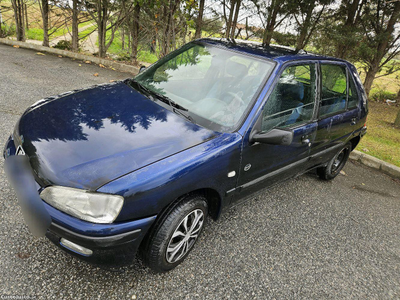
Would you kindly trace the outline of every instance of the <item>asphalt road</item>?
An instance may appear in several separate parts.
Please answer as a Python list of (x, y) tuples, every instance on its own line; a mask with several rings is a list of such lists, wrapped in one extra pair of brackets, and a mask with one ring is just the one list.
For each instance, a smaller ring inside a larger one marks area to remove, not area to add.
[[(0, 159), (0, 299), (7, 295), (65, 299), (87, 298), (112, 299), (181, 299), (314, 298), (346, 298), (379, 299), (400, 298), (400, 183), (376, 171), (350, 162), (345, 168), (345, 175), (340, 175), (332, 182), (322, 182), (313, 174), (307, 174), (288, 181), (263, 192), (260, 196), (228, 211), (217, 222), (209, 221), (199, 242), (186, 261), (168, 274), (154, 274), (138, 260), (131, 266), (115, 271), (110, 271), (91, 266), (65, 254), (44, 238), (39, 239), (32, 237), (22, 219), (22, 215), (15, 196), (5, 178), (3, 170), (3, 159)], [(41, 98), (66, 91), (112, 80), (126, 78), (128, 74), (120, 73), (64, 58), (49, 55), (41, 56), (31, 51), (0, 45), (0, 140), (5, 142), (19, 116), (28, 106)]]

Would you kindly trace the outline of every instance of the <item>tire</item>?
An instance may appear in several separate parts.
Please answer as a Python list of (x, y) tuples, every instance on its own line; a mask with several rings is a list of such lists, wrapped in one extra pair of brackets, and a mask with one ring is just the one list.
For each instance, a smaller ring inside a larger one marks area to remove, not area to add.
[(193, 195), (185, 198), (170, 209), (170, 210), (154, 227), (144, 244), (141, 250), (141, 255), (144, 263), (154, 271), (159, 273), (168, 271), (174, 268), (181, 263), (185, 259), (192, 249), (203, 229), (207, 217), (208, 207), (205, 197), (198, 195)]
[(332, 180), (338, 175), (345, 165), (349, 157), (351, 150), (351, 143), (347, 143), (344, 147), (342, 147), (328, 163), (326, 167), (323, 167), (317, 168), (317, 173), (320, 178), (324, 180)]

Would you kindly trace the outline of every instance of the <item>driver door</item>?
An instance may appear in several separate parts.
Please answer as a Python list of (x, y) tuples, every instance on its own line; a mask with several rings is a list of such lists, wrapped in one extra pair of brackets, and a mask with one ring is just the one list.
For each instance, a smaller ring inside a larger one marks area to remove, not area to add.
[(316, 80), (316, 63), (312, 62), (288, 65), (284, 68), (265, 105), (258, 121), (262, 133), (267, 133), (275, 128), (279, 128), (293, 131), (293, 139), (291, 145), (277, 145), (262, 143), (250, 143), (249, 138), (249, 131), (244, 139), (242, 160), (237, 189), (235, 194), (234, 201), (245, 197), (263, 188), (297, 174), (307, 169), (311, 145), (316, 135), (317, 123), (315, 118), (316, 92), (317, 87)]

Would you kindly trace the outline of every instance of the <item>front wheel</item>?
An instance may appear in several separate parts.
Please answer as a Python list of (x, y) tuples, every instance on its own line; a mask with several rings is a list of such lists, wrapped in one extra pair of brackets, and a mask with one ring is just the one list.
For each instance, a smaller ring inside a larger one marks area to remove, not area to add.
[(145, 262), (151, 269), (157, 272), (165, 272), (174, 268), (184, 260), (192, 249), (198, 238), (206, 221), (208, 209), (206, 199), (202, 196), (197, 195), (188, 197), (180, 202), (174, 207), (170, 211), (158, 225), (154, 228), (142, 250), (142, 255)]
[(351, 150), (351, 144), (347, 143), (344, 147), (340, 149), (334, 157), (329, 161), (327, 166), (325, 167), (321, 167), (317, 169), (317, 173), (320, 178), (324, 180), (331, 180), (337, 176), (343, 168), (347, 161), (349, 157)]

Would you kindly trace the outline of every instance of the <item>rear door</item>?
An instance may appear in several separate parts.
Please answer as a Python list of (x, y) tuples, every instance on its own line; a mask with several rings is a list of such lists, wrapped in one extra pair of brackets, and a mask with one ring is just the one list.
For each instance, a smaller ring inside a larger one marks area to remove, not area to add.
[(354, 130), (359, 120), (358, 97), (354, 82), (346, 64), (338, 62), (331, 62), (321, 61), (319, 69), (320, 88), (319, 95), (318, 127), (316, 137), (311, 148), (311, 165), (316, 165), (324, 162), (330, 158), (336, 150), (339, 147), (347, 140)]
[(309, 157), (310, 146), (316, 134), (317, 124), (315, 120), (316, 94), (316, 62), (297, 63), (286, 65), (283, 70), (271, 93), (261, 114), (261, 132), (267, 132), (275, 128), (291, 129), (294, 133), (293, 141), (290, 146), (259, 143), (250, 143), (247, 133), (243, 143), (242, 161), (238, 185), (235, 199), (240, 199), (260, 189), (297, 174), (307, 168)]

